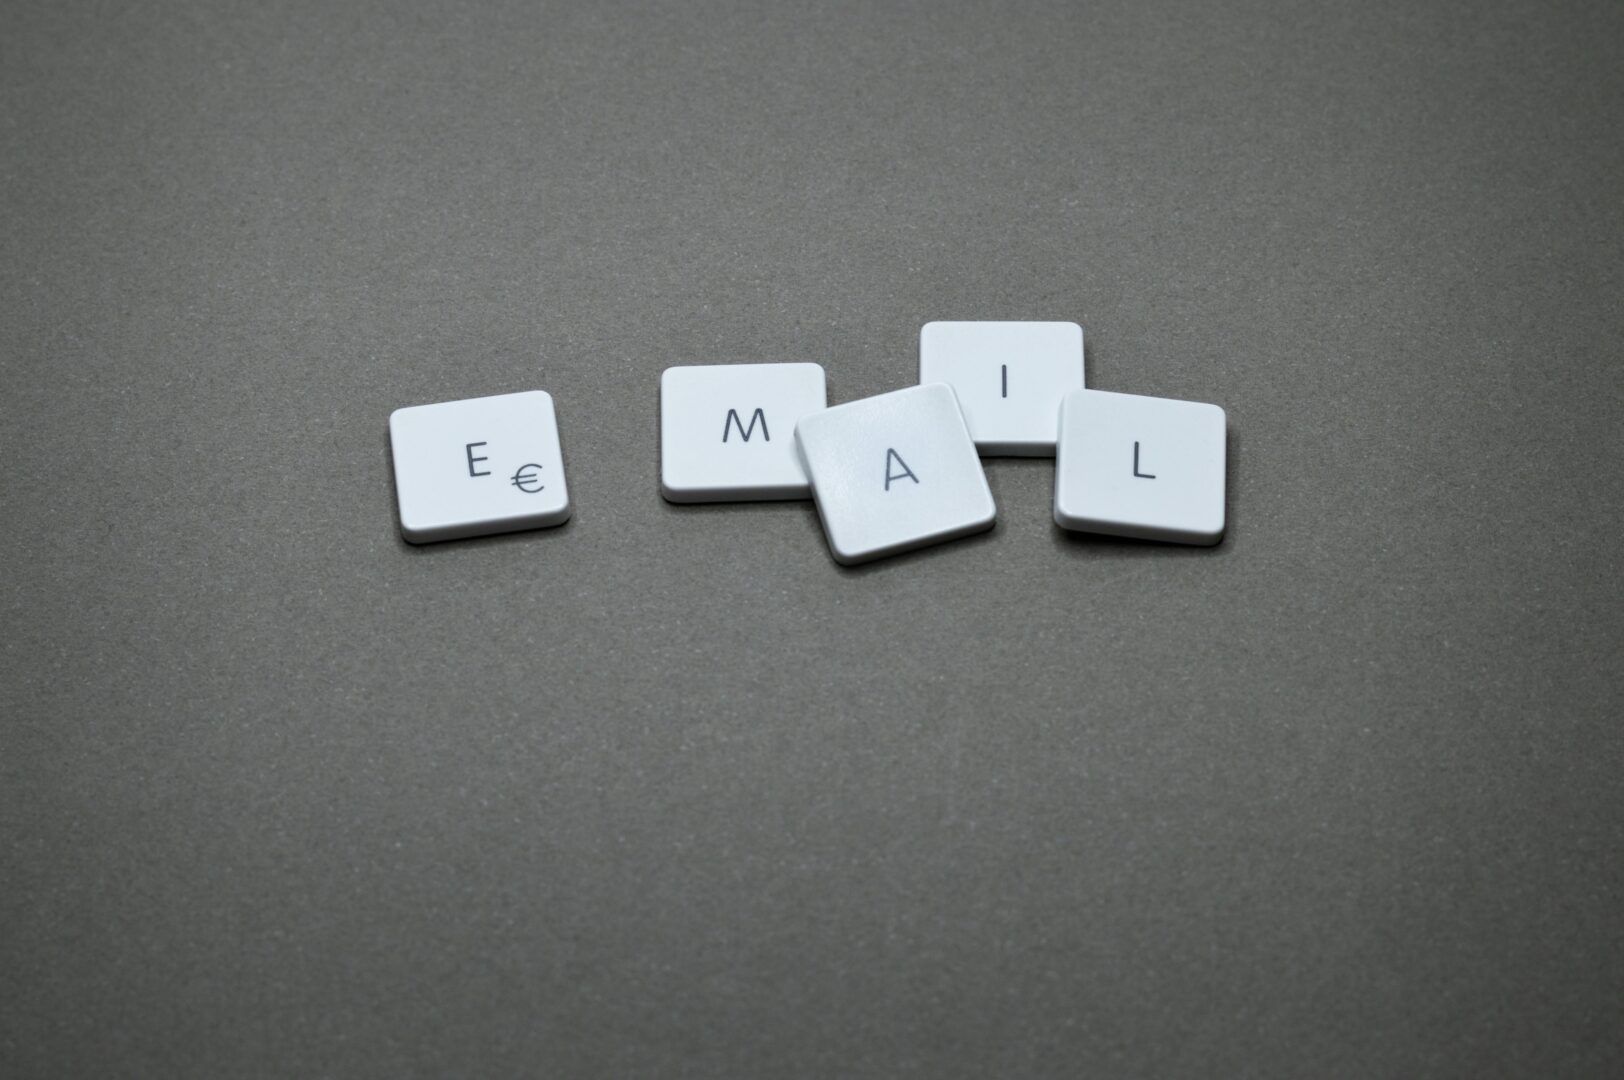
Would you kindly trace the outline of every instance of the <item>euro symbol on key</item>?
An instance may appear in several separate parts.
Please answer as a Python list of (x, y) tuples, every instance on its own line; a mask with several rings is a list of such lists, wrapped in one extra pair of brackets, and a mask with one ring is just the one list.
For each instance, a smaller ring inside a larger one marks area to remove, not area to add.
[(527, 493), (537, 493), (544, 489), (539, 473), (541, 465), (532, 463), (521, 466), (515, 473), (511, 479), (512, 484), (521, 491)]

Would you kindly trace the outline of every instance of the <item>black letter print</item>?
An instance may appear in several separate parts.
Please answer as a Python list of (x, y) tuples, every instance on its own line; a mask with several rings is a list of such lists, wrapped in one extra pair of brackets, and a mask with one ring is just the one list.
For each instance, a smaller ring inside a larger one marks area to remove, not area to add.
[[(896, 451), (888, 448), (886, 464), (885, 489), (888, 492), (892, 482), (906, 477), (918, 484), (919, 480)], [(902, 470), (893, 474), (892, 465), (893, 459)]]
[(724, 427), (724, 434), (722, 442), (726, 443), (733, 427), (737, 426), (740, 431), (743, 441), (748, 442), (758, 421), (760, 422), (765, 442), (771, 440), (763, 410), (759, 407), (754, 410), (749, 427), (745, 427), (740, 419), (736, 410), (729, 408)]

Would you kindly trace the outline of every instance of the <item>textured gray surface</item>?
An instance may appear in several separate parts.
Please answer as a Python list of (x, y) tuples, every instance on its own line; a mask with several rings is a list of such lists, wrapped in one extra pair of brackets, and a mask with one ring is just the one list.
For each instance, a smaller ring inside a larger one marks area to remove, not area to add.
[[(306, 1074), (1618, 1075), (1624, 1068), (1624, 756), (1621, 645), (1624, 5), (1147, 3), (1060, 6), (299, 4), (6, 4), (0, 16), (0, 485), (0, 1074)], [(923, 321), (972, 317), (1077, 319), (1087, 327), (1092, 385), (1221, 403), (1232, 426), (1229, 540), (1209, 551), (1063, 537), (1050, 524), (1048, 462), (992, 463), (1001, 524), (990, 536), (848, 572), (830, 562), (811, 504), (675, 509), (657, 497), (656, 376), (671, 362), (821, 361), (836, 403), (909, 383)], [(397, 539), (384, 422), (395, 406), (535, 387), (557, 396), (578, 517), (560, 531), (412, 550)]]

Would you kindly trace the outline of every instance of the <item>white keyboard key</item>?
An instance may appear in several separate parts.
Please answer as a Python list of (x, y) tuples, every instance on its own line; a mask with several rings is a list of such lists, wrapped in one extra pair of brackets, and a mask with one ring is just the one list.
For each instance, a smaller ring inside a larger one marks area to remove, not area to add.
[(913, 387), (838, 406), (802, 419), (794, 431), (834, 557), (839, 563), (852, 564), (990, 529), (997, 513), (979, 458), (951, 387), (940, 384)]
[(1056, 523), (1071, 530), (1203, 545), (1218, 544), (1225, 530), (1226, 416), (1223, 409), (1212, 404), (1085, 390), (1068, 395), (1061, 408), (1054, 509)]
[(1084, 387), (1084, 333), (1075, 322), (938, 322), (925, 323), (920, 336), (920, 384), (948, 382), (955, 390), (974, 441), (982, 455), (1053, 457), (1055, 452), (1059, 404), (1066, 394)]
[(809, 498), (808, 479), (795, 448), (793, 433), (799, 419), (826, 408), (826, 387), (823, 367), (814, 363), (671, 366), (661, 377), (661, 493), (668, 501), (681, 503)]
[(571, 515), (552, 397), (546, 392), (532, 391), (398, 409), (390, 416), (390, 438), (402, 533), (409, 542), (420, 543), (559, 525)]

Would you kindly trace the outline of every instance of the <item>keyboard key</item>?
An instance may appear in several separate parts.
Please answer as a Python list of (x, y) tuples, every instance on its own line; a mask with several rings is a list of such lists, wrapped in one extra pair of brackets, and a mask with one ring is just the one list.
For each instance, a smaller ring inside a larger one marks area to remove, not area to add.
[(809, 498), (809, 484), (795, 447), (793, 432), (798, 420), (826, 408), (824, 368), (814, 362), (670, 367), (661, 377), (661, 493), (669, 501), (679, 503)]
[(1065, 529), (1202, 545), (1218, 544), (1225, 530), (1226, 418), (1223, 408), (1208, 404), (1082, 389), (1067, 396), (1061, 407), (1054, 507), (1055, 521)]
[(920, 384), (944, 382), (953, 386), (978, 450), (984, 455), (1054, 457), (1059, 406), (1066, 394), (1084, 387), (1084, 334), (1075, 322), (937, 322), (925, 323), (920, 338)]
[(390, 416), (390, 438), (402, 534), (411, 543), (421, 543), (559, 525), (571, 515), (552, 397), (546, 392), (532, 391), (398, 409)]
[(997, 512), (977, 453), (951, 386), (935, 384), (912, 387), (832, 408), (803, 418), (794, 431), (835, 560), (852, 564), (990, 529)]

